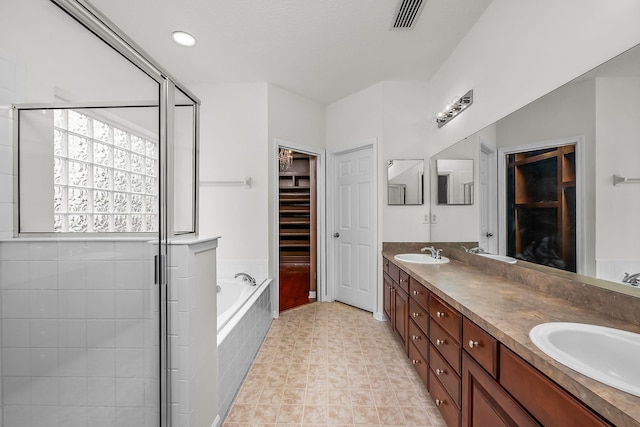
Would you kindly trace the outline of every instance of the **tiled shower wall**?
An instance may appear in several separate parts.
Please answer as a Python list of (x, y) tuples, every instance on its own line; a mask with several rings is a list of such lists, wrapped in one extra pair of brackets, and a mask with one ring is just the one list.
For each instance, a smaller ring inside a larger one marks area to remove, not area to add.
[(0, 241), (2, 356), (4, 427), (156, 426), (158, 422), (158, 315), (157, 288), (153, 286), (152, 245), (142, 241), (57, 241), (52, 239), (45, 241)]
[(228, 413), (232, 402), (244, 379), (270, 327), (272, 321), (271, 302), (271, 284), (264, 291), (249, 310), (226, 338), (218, 347), (218, 392), (219, 405), (218, 414), (223, 422)]

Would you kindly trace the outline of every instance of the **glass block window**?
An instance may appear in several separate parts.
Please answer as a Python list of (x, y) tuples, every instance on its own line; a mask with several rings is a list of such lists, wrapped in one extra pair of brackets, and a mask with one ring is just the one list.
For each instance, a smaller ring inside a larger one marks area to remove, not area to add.
[(54, 114), (54, 232), (153, 232), (158, 230), (157, 164), (158, 160), (158, 143), (150, 140), (78, 111), (57, 109)]

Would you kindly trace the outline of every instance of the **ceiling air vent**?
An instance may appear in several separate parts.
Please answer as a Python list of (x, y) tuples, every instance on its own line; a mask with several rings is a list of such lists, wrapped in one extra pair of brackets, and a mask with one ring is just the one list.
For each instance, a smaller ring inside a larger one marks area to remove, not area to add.
[(394, 20), (393, 27), (395, 29), (408, 29), (412, 28), (426, 0), (401, 0)]

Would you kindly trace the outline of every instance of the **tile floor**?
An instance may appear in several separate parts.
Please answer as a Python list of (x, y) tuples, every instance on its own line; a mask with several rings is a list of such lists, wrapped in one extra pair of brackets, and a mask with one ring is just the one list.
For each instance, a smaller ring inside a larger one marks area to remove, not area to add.
[(370, 313), (339, 303), (313, 303), (281, 314), (274, 322), (236, 398), (224, 425), (225, 427), (292, 426), (308, 427), (313, 426), (444, 426), (444, 422), (424, 386), (387, 323), (374, 320)]

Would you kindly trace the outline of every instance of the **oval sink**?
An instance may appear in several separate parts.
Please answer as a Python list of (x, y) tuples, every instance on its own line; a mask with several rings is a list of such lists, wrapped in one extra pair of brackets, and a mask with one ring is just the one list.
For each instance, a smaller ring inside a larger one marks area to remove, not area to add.
[(640, 334), (606, 327), (578, 323), (552, 322), (538, 325), (531, 329), (529, 335), (534, 344), (540, 348), (543, 352), (566, 366), (591, 378), (618, 389), (640, 397), (640, 373), (638, 357), (640, 353)]
[(439, 259), (433, 258), (430, 254), (416, 253), (407, 253), (403, 254), (399, 254), (394, 256), (395, 259), (399, 261), (412, 263), (423, 264), (442, 264), (449, 263), (449, 259), (446, 257), (442, 257)]
[(514, 264), (518, 261), (514, 258), (509, 256), (492, 254), (486, 253), (478, 253), (477, 255), (496, 260), (506, 263), (510, 264)]

